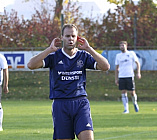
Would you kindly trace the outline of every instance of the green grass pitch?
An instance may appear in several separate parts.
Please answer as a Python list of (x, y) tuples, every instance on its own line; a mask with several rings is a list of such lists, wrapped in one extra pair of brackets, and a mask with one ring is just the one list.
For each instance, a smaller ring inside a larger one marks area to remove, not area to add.
[[(157, 140), (157, 102), (139, 102), (140, 112), (136, 113), (131, 102), (129, 103), (130, 113), (128, 114), (122, 114), (123, 110), (123, 106), (121, 102), (111, 101), (91, 101), (91, 110), (94, 127), (95, 140)], [(52, 102), (50, 100), (30, 101), (16, 100), (12, 101), (8, 100), (3, 100), (2, 103), (4, 114), (3, 127), (4, 131), (0, 132), (0, 139), (3, 140), (52, 140), (53, 129), (51, 113), (51, 106)]]

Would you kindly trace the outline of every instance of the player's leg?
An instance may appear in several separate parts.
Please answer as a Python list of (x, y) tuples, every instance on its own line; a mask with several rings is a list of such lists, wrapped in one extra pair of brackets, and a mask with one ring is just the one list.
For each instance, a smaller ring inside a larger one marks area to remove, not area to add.
[(1, 103), (2, 88), (0, 84), (0, 131), (3, 131), (2, 125), (3, 119), (3, 109)]
[(79, 140), (94, 140), (93, 128), (93, 124), (91, 116), (90, 107), (90, 106), (89, 102), (87, 98), (86, 98), (76, 101), (75, 107), (76, 106), (75, 110), (74, 123), (75, 133)]
[(126, 87), (127, 82), (126, 84), (126, 78), (119, 78), (119, 90), (121, 90), (121, 94), (122, 102), (124, 106), (124, 112), (122, 113), (126, 114), (129, 113), (129, 108), (128, 99)]
[(73, 124), (73, 123), (69, 114), (70, 114), (69, 111), (71, 107), (70, 105), (70, 101), (68, 101), (65, 99), (61, 100), (57, 99), (55, 99), (52, 105), (52, 112), (53, 122), (54, 130), (53, 139), (56, 140), (70, 140), (75, 139)]
[(3, 131), (2, 125), (3, 119), (3, 109), (1, 103), (0, 104), (0, 131)]
[(128, 80), (128, 85), (127, 89), (128, 89), (131, 95), (132, 100), (134, 107), (135, 111), (138, 112), (139, 111), (139, 107), (137, 103), (137, 95), (135, 91), (135, 84), (134, 77), (130, 78)]
[(126, 90), (122, 90), (122, 94), (121, 97), (122, 95), (122, 100), (124, 107), (124, 112), (122, 113), (126, 114), (129, 113), (129, 107), (128, 100), (127, 91)]
[(135, 111), (138, 112), (139, 111), (139, 107), (137, 101), (137, 95), (135, 91), (135, 90), (131, 91), (130, 90), (132, 100), (134, 107)]
[(78, 135), (78, 139), (81, 140), (94, 140), (94, 135), (92, 130), (87, 130), (80, 132), (80, 134)]

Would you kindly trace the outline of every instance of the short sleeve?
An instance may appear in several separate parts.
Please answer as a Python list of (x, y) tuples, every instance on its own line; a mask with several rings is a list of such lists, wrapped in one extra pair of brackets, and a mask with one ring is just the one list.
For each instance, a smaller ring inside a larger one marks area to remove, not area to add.
[(138, 62), (138, 58), (135, 52), (133, 50), (132, 52), (134, 61), (137, 62)]
[(0, 58), (1, 66), (2, 69), (4, 69), (8, 68), (8, 66), (6, 58), (2, 55)]
[(43, 68), (52, 68), (54, 63), (53, 64), (54, 60), (54, 55), (53, 54), (49, 54), (43, 61)]
[(89, 69), (96, 69), (96, 66), (97, 62), (95, 60), (90, 54), (86, 53), (87, 60), (86, 64), (86, 68)]
[(115, 61), (115, 65), (119, 65), (118, 59), (118, 55), (116, 55)]

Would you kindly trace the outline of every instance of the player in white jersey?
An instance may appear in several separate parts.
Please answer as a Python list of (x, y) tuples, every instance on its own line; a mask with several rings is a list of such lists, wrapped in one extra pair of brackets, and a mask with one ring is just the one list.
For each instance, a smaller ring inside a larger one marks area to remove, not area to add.
[[(2, 125), (3, 117), (3, 111), (1, 102), (2, 90), (3, 88), (4, 93), (8, 93), (9, 92), (8, 87), (8, 67), (6, 59), (1, 53), (0, 55), (0, 131), (3, 131)], [(2, 88), (2, 84), (3, 82), (3, 86)], [(4, 82), (3, 80), (4, 78)]]
[(115, 66), (116, 64), (115, 73), (115, 84), (118, 85), (119, 85), (119, 90), (121, 90), (122, 97), (122, 101), (124, 106), (124, 112), (122, 113), (126, 114), (129, 113), (129, 109), (127, 93), (128, 90), (131, 95), (133, 104), (136, 112), (140, 111), (139, 110), (139, 107), (137, 103), (137, 95), (135, 91), (134, 73), (134, 63), (136, 63), (137, 67), (137, 73), (136, 75), (139, 80), (141, 78), (140, 65), (140, 64), (136, 55), (133, 51), (128, 51), (127, 48), (127, 42), (125, 41), (121, 41), (119, 44), (121, 52), (122, 53), (120, 53), (116, 55)]
[[(92, 119), (91, 118), (90, 107), (89, 102), (87, 98), (86, 87), (86, 69), (98, 69), (104, 71), (109, 70), (110, 66), (107, 60), (101, 55), (94, 50), (88, 43), (86, 39), (78, 36), (78, 31), (77, 27), (73, 24), (65, 24), (62, 29), (62, 36), (60, 40), (60, 38), (54, 38), (50, 46), (51, 47), (46, 48), (43, 52), (35, 56), (30, 60), (28, 64), (28, 68), (33, 69), (41, 68), (41, 67), (50, 69), (50, 93), (49, 98), (53, 100), (52, 109), (53, 122), (54, 128), (54, 132), (53, 139), (58, 140), (70, 140), (75, 139), (75, 134), (79, 140), (94, 140)], [(77, 46), (82, 50), (77, 50), (76, 45), (77, 41), (81, 43)], [(63, 48), (56, 47), (61, 44), (61, 40), (63, 41)]]

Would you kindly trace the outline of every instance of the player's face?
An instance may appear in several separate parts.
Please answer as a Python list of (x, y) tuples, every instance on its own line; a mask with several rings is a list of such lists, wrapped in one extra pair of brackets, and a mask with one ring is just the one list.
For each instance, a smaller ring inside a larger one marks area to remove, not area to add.
[(119, 46), (121, 51), (124, 52), (126, 52), (127, 48), (127, 45), (125, 44), (120, 44), (120, 46)]
[(64, 31), (62, 38), (63, 43), (65, 48), (70, 50), (74, 48), (75, 48), (77, 40), (77, 34), (78, 34), (76, 29), (74, 28), (65, 28)]

